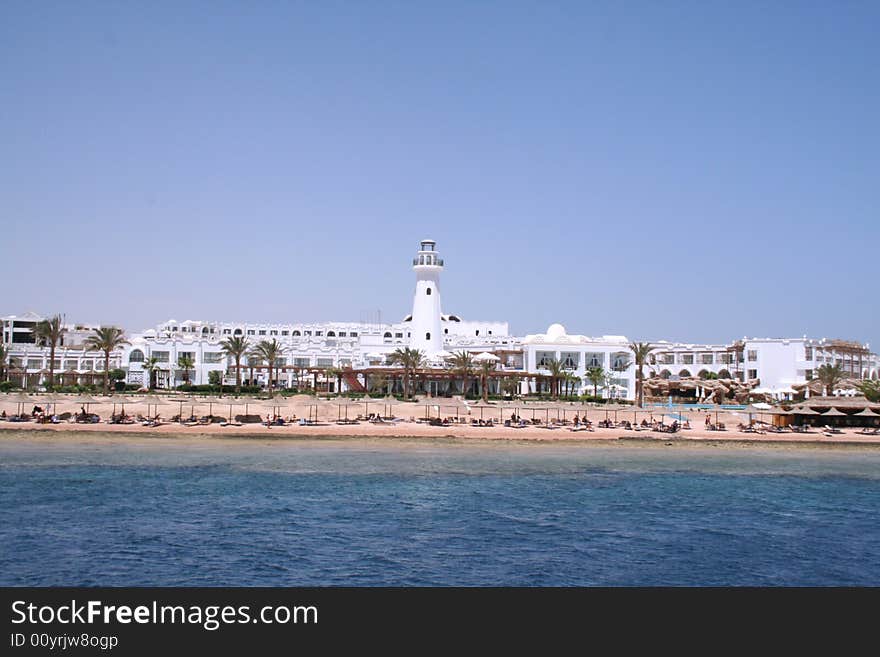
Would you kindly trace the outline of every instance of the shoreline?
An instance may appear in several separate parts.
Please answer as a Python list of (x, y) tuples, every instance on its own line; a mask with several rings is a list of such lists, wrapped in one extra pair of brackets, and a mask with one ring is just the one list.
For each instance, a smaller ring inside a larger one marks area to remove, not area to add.
[(146, 443), (164, 439), (168, 443), (192, 444), (219, 441), (234, 441), (252, 443), (257, 441), (288, 442), (328, 441), (351, 442), (376, 441), (391, 445), (409, 443), (424, 445), (474, 446), (507, 445), (654, 448), (760, 448), (810, 450), (880, 450), (880, 440), (871, 436), (860, 437), (843, 434), (829, 437), (822, 434), (789, 436), (750, 434), (746, 436), (731, 431), (727, 436), (707, 435), (703, 432), (670, 435), (651, 432), (651, 435), (623, 434), (620, 429), (598, 429), (586, 436), (581, 432), (570, 432), (565, 429), (531, 429), (525, 436), (522, 429), (455, 427), (432, 427), (427, 425), (395, 426), (392, 432), (386, 426), (367, 427), (373, 431), (364, 431), (360, 425), (326, 425), (268, 429), (261, 424), (246, 428), (210, 427), (189, 428), (172, 425), (157, 428), (110, 425), (9, 425), (4, 423), (0, 428), (0, 444), (20, 440), (55, 438), (59, 443), (82, 444), (97, 441), (122, 444)]

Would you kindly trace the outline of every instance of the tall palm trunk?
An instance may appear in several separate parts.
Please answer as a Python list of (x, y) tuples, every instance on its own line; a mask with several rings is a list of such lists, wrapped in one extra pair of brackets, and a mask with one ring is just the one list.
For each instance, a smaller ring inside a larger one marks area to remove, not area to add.
[(637, 389), (638, 405), (640, 408), (643, 407), (643, 381), (644, 377), (643, 372), (643, 365), (639, 364), (637, 372), (637, 378), (636, 385)]
[(50, 345), (50, 352), (49, 375), (49, 385), (51, 388), (54, 384), (54, 379), (55, 357), (56, 346), (53, 341)]
[(110, 350), (105, 351), (104, 380), (104, 393), (105, 397), (108, 393), (109, 387), (109, 370)]
[(240, 361), (241, 361), (240, 356), (236, 358), (236, 395), (240, 394), (241, 386), (241, 374)]

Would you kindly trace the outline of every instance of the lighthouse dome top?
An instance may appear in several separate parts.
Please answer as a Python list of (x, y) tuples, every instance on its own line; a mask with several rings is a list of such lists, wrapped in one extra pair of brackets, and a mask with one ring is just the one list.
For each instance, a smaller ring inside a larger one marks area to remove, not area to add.
[(421, 268), (427, 267), (434, 268), (442, 268), (444, 263), (435, 248), (436, 244), (435, 240), (423, 239), (420, 243), (418, 254), (413, 260), (413, 266)]

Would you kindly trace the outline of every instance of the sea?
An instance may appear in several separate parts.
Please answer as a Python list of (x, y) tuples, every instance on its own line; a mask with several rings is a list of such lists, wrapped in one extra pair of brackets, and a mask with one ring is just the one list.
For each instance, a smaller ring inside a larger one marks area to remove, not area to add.
[(880, 450), (761, 447), (603, 446), (551, 444), (424, 442), (403, 439), (237, 440), (112, 439), (66, 440), (63, 434), (52, 437), (0, 439), (0, 585), (12, 586), (880, 586)]

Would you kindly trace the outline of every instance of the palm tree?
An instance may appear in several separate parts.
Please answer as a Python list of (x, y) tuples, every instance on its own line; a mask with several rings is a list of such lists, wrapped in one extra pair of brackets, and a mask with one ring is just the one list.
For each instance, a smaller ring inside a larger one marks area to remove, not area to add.
[(520, 389), (520, 379), (517, 377), (512, 377), (508, 378), (505, 378), (502, 383), (502, 391), (507, 395), (513, 397), (517, 395)]
[(151, 356), (143, 361), (141, 365), (142, 369), (148, 373), (148, 389), (152, 391), (155, 386), (155, 373), (158, 368), (159, 360), (156, 356)]
[(464, 350), (462, 350), (453, 354), (449, 361), (452, 366), (453, 372), (462, 376), (462, 395), (467, 395), (468, 381), (469, 377), (473, 374), (474, 368), (474, 362), (472, 354)]
[(276, 360), (281, 357), (283, 350), (283, 345), (274, 338), (270, 341), (262, 340), (256, 346), (253, 351), (253, 355), (268, 363), (268, 391), (271, 396), (272, 390), (273, 373), (275, 366)]
[(48, 387), (51, 388), (54, 383), (55, 355), (57, 345), (59, 344), (65, 330), (62, 324), (62, 319), (60, 315), (56, 315), (48, 319), (38, 322), (34, 330), (35, 337), (42, 342), (44, 346), (49, 346), (50, 350), (49, 365), (49, 376)]
[(604, 383), (606, 379), (606, 374), (603, 368), (598, 366), (593, 366), (588, 368), (585, 374), (585, 379), (593, 386), (594, 392), (593, 397), (598, 397), (598, 387)]
[(372, 396), (378, 391), (380, 391), (384, 394), (387, 390), (388, 380), (386, 376), (381, 374), (370, 375), (368, 388)]
[(875, 402), (880, 402), (880, 381), (873, 379), (865, 379), (856, 383), (856, 388), (862, 392), (868, 401)]
[(646, 363), (648, 356), (653, 349), (650, 343), (633, 342), (628, 346), (633, 353), (635, 363), (637, 368), (636, 375), (636, 390), (638, 407), (642, 407), (643, 403), (643, 387), (644, 375), (643, 368)]
[(187, 355), (180, 355), (178, 359), (177, 365), (183, 370), (184, 374), (184, 384), (190, 384), (189, 375), (189, 371), (195, 368), (195, 364), (194, 359)]
[(110, 355), (112, 351), (128, 343), (123, 329), (116, 327), (109, 326), (96, 328), (93, 335), (88, 336), (84, 342), (84, 346), (88, 349), (104, 352), (105, 359), (104, 366), (104, 395), (108, 394), (109, 384), (109, 365)]
[(816, 371), (816, 378), (822, 383), (825, 388), (826, 396), (833, 396), (834, 390), (848, 375), (840, 363), (836, 364), (826, 364), (819, 367)]
[(551, 394), (553, 397), (558, 399), (559, 393), (559, 381), (566, 373), (566, 369), (561, 361), (555, 358), (545, 362), (545, 369), (549, 370), (551, 378)]
[(482, 402), (488, 404), (489, 378), (491, 373), (495, 370), (496, 366), (495, 362), (489, 361), (482, 361), (480, 364)]
[(413, 349), (407, 348), (399, 348), (392, 353), (389, 359), (391, 363), (401, 365), (404, 369), (403, 381), (404, 391), (404, 399), (409, 399), (409, 386), (411, 373), (420, 368), (424, 365), (425, 359), (423, 353), (419, 350)]
[(344, 371), (341, 367), (328, 367), (324, 373), (327, 379), (334, 378), (337, 380), (336, 391), (337, 395), (341, 394), (341, 383)]
[(227, 356), (231, 356), (235, 360), (236, 374), (236, 394), (240, 394), (241, 382), (241, 359), (248, 350), (249, 346), (247, 338), (242, 336), (235, 336), (224, 339), (221, 343), (221, 349)]

